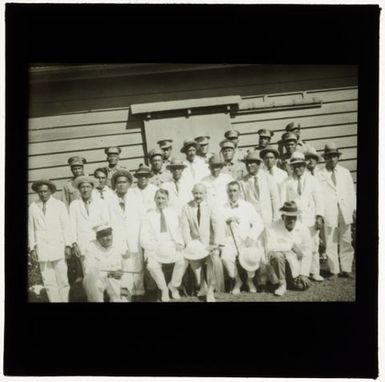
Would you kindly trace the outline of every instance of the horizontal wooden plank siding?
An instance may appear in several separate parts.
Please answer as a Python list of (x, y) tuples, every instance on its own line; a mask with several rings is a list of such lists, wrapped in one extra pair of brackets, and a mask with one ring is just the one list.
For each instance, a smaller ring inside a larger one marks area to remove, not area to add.
[[(293, 121), (302, 125), (301, 138), (314, 147), (321, 154), (326, 143), (332, 141), (336, 143), (343, 153), (341, 157), (341, 165), (349, 169), (352, 173), (353, 178), (356, 183), (357, 157), (357, 118), (358, 90), (356, 86), (355, 87), (341, 88), (306, 91), (306, 97), (313, 97), (322, 100), (322, 106), (300, 109), (262, 112), (240, 111), (234, 115), (231, 121), (233, 128), (240, 131), (240, 146), (247, 149), (251, 149), (258, 143), (258, 136), (257, 131), (262, 128), (270, 129), (275, 133), (271, 143), (276, 144), (285, 130), (285, 126)], [(289, 102), (300, 97), (302, 93), (294, 93), (290, 94), (273, 94), (268, 96), (269, 100), (280, 102)], [(249, 105), (261, 103), (261, 97), (245, 97), (242, 102)]]

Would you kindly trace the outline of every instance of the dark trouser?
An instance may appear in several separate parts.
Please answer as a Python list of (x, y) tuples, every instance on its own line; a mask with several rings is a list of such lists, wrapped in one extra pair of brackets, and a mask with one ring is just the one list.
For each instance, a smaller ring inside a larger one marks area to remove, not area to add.
[(292, 284), (293, 280), (293, 279), (289, 264), (286, 260), (285, 254), (282, 252), (275, 252), (271, 255), (270, 262), (271, 266), (273, 267), (274, 273), (276, 277), (276, 280), (273, 280), (273, 284), (279, 284), (281, 285), (289, 283)]

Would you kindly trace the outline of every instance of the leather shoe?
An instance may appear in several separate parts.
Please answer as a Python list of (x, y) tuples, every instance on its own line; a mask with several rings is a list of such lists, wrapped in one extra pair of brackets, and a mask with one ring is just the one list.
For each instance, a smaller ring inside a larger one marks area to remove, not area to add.
[(348, 272), (341, 272), (339, 276), (339, 277), (344, 278), (352, 278), (351, 274)]

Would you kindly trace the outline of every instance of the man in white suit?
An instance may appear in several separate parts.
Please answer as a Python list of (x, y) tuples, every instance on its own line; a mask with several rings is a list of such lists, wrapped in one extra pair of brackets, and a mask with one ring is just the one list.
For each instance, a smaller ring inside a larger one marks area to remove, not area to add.
[(143, 216), (143, 207), (137, 197), (130, 192), (133, 179), (129, 171), (125, 170), (119, 170), (111, 177), (111, 184), (115, 193), (108, 204), (109, 217), (113, 231), (115, 244), (120, 250), (122, 258), (122, 270), (133, 273), (125, 273), (122, 277), (122, 287), (126, 289), (130, 295), (142, 295), (145, 293), (143, 283), (143, 272), (144, 268), (142, 251), (139, 242), (139, 236), (141, 220)]
[(325, 145), (323, 156), (325, 160), (325, 167), (317, 173), (325, 203), (326, 253), (330, 272), (332, 277), (336, 277), (339, 273), (341, 277), (351, 277), (354, 250), (352, 246), (351, 227), (356, 207), (356, 195), (353, 180), (349, 171), (338, 164), (341, 153), (338, 148), (333, 142)]
[(214, 154), (209, 161), (209, 168), (211, 173), (212, 174), (202, 179), (202, 183), (206, 185), (208, 202), (211, 203), (215, 203), (221, 207), (226, 203), (227, 199), (227, 186), (233, 179), (231, 175), (221, 172), (224, 166), (224, 162), (219, 155)]
[(238, 255), (241, 256), (238, 252), (246, 248), (251, 248), (256, 251), (253, 254), (254, 259), (253, 263), (255, 264), (252, 270), (246, 269), (247, 275), (247, 284), (250, 292), (255, 293), (256, 289), (253, 282), (255, 271), (259, 269), (259, 264), (263, 261), (262, 234), (264, 230), (264, 225), (261, 218), (257, 213), (251, 204), (241, 199), (240, 187), (238, 181), (231, 181), (227, 186), (228, 201), (222, 206), (223, 216), (227, 224), (225, 236), (225, 245), (222, 251), (222, 260), (228, 272), (231, 279), (236, 281), (231, 293), (235, 295), (240, 293), (242, 282), (238, 272), (236, 261)]
[(83, 284), (87, 297), (88, 302), (104, 302), (104, 291), (106, 291), (110, 299), (110, 302), (121, 302), (125, 301), (121, 297), (122, 259), (120, 251), (115, 245), (113, 241), (113, 236), (112, 229), (109, 225), (101, 224), (93, 228), (96, 234), (96, 239), (90, 242), (85, 251), (84, 270), (84, 275)]
[(72, 245), (75, 256), (80, 257), (81, 262), (83, 263), (85, 250), (91, 240), (95, 240), (95, 234), (93, 227), (99, 224), (109, 222), (108, 208), (106, 202), (103, 200), (93, 198), (92, 195), (95, 183), (95, 179), (87, 176), (83, 176), (76, 178), (75, 185), (78, 189), (80, 193), (80, 198), (71, 202), (70, 207), (70, 217)]
[[(197, 282), (200, 288), (198, 295), (202, 295), (206, 294), (206, 302), (215, 302), (214, 290), (223, 290), (223, 269), (219, 254), (224, 242), (224, 224), (223, 217), (215, 206), (208, 204), (206, 198), (206, 186), (200, 183), (195, 185), (192, 192), (194, 199), (185, 205), (182, 212), (182, 228), (183, 238), (186, 246), (185, 255), (196, 276)], [(203, 267), (206, 263), (207, 269), (206, 275)]]
[(182, 211), (182, 207), (192, 199), (192, 192), (191, 192), (193, 185), (188, 182), (183, 176), (183, 172), (186, 166), (183, 161), (173, 158), (167, 166), (167, 168), (172, 174), (172, 179), (162, 184), (161, 188), (167, 190), (169, 195), (169, 199), (168, 206), (176, 210), (179, 215)]
[[(313, 246), (308, 228), (298, 221), (299, 212), (295, 201), (285, 202), (280, 211), (282, 215), (282, 219), (274, 222), (272, 225), (266, 228), (266, 243), (265, 248), (267, 261), (271, 264), (275, 275), (273, 283), (278, 285), (274, 293), (275, 295), (280, 296), (285, 294), (287, 287), (287, 282), (291, 283), (299, 289), (303, 290), (308, 288), (311, 284), (308, 278), (309, 274)], [(290, 272), (286, 272), (286, 265), (289, 266)]]
[(109, 186), (107, 186), (107, 179), (108, 175), (107, 170), (106, 168), (97, 168), (94, 172), (94, 176), (97, 181), (97, 185), (95, 187), (93, 191), (93, 197), (96, 199), (101, 199), (106, 201), (112, 197), (113, 193), (113, 192)]
[[(176, 211), (172, 209), (168, 208), (168, 191), (160, 188), (155, 195), (156, 209), (148, 211), (141, 225), (140, 238), (141, 245), (144, 249), (144, 257), (147, 262), (147, 268), (161, 292), (161, 300), (165, 302), (169, 301), (169, 290), (174, 299), (180, 299), (179, 290), (187, 264), (182, 252), (184, 245), (181, 231), (180, 220)], [(162, 268), (162, 264), (172, 264), (173, 262), (174, 266), (170, 283), (167, 285)]]
[(201, 157), (196, 154), (199, 148), (199, 144), (193, 140), (188, 139), (184, 141), (183, 146), (180, 151), (186, 155), (186, 159), (184, 163), (186, 167), (184, 171), (183, 176), (186, 180), (193, 185), (201, 181), (205, 177), (209, 175), (210, 173), (208, 166), (205, 162)]
[(259, 151), (260, 158), (263, 160), (264, 165), (262, 169), (270, 176), (274, 179), (279, 188), (282, 183), (288, 176), (287, 172), (277, 167), (276, 163), (279, 157), (279, 152), (271, 146), (267, 146)]
[(309, 229), (313, 244), (312, 257), (311, 278), (315, 281), (323, 282), (323, 278), (320, 274), (320, 262), (318, 249), (319, 241), (319, 231), (322, 227), (323, 223), (324, 209), (324, 204), (319, 183), (306, 169), (306, 161), (303, 152), (296, 151), (292, 155), (289, 163), (292, 169), (292, 175), (285, 180), (281, 186), (281, 199), (282, 203), (292, 201), (296, 203), (299, 210), (298, 220)]
[(39, 262), (42, 279), (50, 302), (68, 302), (69, 286), (67, 275), (67, 267), (65, 259), (71, 257), (71, 240), (68, 213), (65, 204), (51, 196), (56, 190), (55, 186), (51, 181), (42, 179), (37, 181), (32, 184), (32, 190), (38, 194), (39, 199), (31, 204), (29, 208), (28, 221), (28, 231), (29, 249), (32, 260)]
[(260, 170), (261, 160), (257, 152), (253, 151), (248, 153), (244, 160), (248, 173), (240, 182), (242, 195), (245, 200), (253, 205), (256, 211), (260, 214), (265, 226), (280, 218), (278, 213), (280, 204), (278, 187), (274, 179), (268, 176), (265, 172)]

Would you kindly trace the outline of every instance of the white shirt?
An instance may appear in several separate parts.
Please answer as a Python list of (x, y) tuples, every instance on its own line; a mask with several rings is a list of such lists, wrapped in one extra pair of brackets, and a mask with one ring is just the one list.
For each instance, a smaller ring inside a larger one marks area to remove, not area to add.
[(221, 206), (225, 204), (228, 198), (227, 195), (227, 185), (233, 180), (232, 176), (228, 174), (220, 173), (218, 177), (214, 177), (212, 174), (202, 179), (202, 183), (206, 185), (207, 191), (207, 197), (209, 203), (216, 203)]
[(127, 197), (138, 201), (140, 205), (140, 208), (142, 212), (142, 217), (148, 211), (156, 208), (155, 199), (154, 201), (156, 191), (158, 190), (158, 187), (153, 184), (149, 183), (143, 190), (137, 186), (129, 189), (127, 193)]
[(281, 169), (276, 166), (274, 166), (270, 169), (269, 169), (265, 166), (263, 166), (262, 169), (264, 171), (270, 176), (274, 179), (277, 185), (280, 186), (282, 183), (288, 176), (287, 172)]
[(167, 190), (169, 193), (169, 201), (168, 206), (173, 209), (179, 214), (180, 214), (183, 206), (191, 200), (193, 199), (192, 190), (192, 185), (187, 182), (185, 178), (181, 177), (178, 181), (172, 180), (165, 182), (161, 185), (161, 188)]
[(203, 159), (198, 156), (196, 156), (192, 162), (185, 160), (184, 163), (187, 167), (183, 170), (182, 177), (186, 179), (187, 182), (193, 185), (200, 182), (203, 178), (210, 175), (210, 172), (208, 166), (204, 161)]
[(106, 185), (106, 186), (103, 187), (103, 189), (95, 188), (93, 189), (92, 194), (92, 198), (95, 199), (108, 201), (112, 196), (114, 193), (111, 188)]

